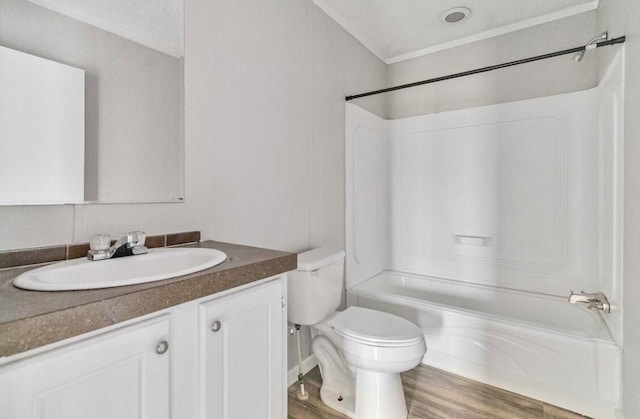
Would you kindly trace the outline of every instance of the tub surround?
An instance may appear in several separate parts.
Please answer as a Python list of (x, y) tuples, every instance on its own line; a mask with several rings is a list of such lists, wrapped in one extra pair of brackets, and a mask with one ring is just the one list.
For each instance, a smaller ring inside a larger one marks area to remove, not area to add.
[[(12, 279), (35, 266), (0, 270), (0, 357), (10, 356), (164, 309), (250, 283), (295, 269), (297, 265), (297, 256), (291, 253), (213, 241), (205, 241), (186, 245), (190, 247), (215, 248), (226, 253), (229, 257), (222, 264), (200, 272), (156, 282), (130, 286), (84, 291), (50, 292), (24, 291), (13, 287)], [(194, 232), (182, 233), (182, 237), (165, 236), (164, 243), (168, 245), (177, 241), (194, 238)], [(152, 244), (159, 244), (162, 240), (153, 238), (163, 236), (152, 236)], [(65, 255), (76, 254), (68, 251), (70, 247), (60, 246), (65, 249)], [(50, 253), (39, 250), (40, 255)]]
[[(346, 268), (347, 304), (395, 313), (421, 326), (429, 349), (423, 363), (595, 417), (619, 417), (622, 344), (622, 181), (623, 141), (621, 128), (624, 105), (624, 52), (623, 48), (597, 87), (572, 93), (386, 121), (351, 104), (346, 104)], [(613, 308), (610, 313), (595, 312), (566, 303), (571, 289), (605, 293)], [(387, 287), (378, 287), (376, 275), (392, 277)]]

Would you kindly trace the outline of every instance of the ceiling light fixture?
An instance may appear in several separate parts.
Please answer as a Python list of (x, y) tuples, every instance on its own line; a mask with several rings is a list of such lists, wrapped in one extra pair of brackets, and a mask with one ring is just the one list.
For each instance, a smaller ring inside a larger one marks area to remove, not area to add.
[(464, 7), (459, 7), (450, 9), (445, 12), (441, 15), (441, 20), (445, 23), (452, 24), (461, 22), (467, 19), (471, 14), (471, 9)]

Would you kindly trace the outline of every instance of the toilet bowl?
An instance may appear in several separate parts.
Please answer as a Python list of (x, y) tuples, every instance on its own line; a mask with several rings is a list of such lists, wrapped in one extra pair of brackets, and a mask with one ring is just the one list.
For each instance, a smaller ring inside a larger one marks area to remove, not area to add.
[(312, 348), (319, 364), (323, 381), (321, 389), (321, 400), (328, 406), (350, 417), (365, 419), (398, 419), (407, 417), (407, 409), (400, 374), (419, 365), (426, 351), (426, 347), (421, 330), (414, 324), (402, 318), (383, 312), (352, 306), (341, 312), (335, 312), (322, 322), (312, 326), (313, 343)]
[(288, 281), (288, 318), (291, 323), (311, 326), (312, 336), (312, 350), (318, 362), (322, 378), (321, 397), (323, 403), (348, 416), (360, 419), (402, 419), (407, 417), (407, 409), (400, 374), (418, 365), (426, 352), (424, 337), (419, 327), (406, 319), (384, 312), (353, 306), (341, 312), (334, 311), (339, 306), (342, 293), (344, 251), (325, 247), (298, 254), (298, 269), (290, 273)]

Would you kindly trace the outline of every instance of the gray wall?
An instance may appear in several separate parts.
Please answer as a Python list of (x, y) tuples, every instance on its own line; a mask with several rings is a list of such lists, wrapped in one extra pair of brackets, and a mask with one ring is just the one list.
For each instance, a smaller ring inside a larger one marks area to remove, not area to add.
[[(624, 209), (623, 290), (624, 301), (623, 326), (622, 391), (624, 417), (630, 419), (640, 417), (640, 355), (640, 307), (636, 302), (640, 297), (640, 216), (640, 117), (640, 41), (640, 3), (636, 0), (600, 0), (598, 15), (598, 32), (608, 30), (610, 37), (626, 36), (625, 56), (624, 149)], [(602, 77), (617, 48), (599, 48), (598, 53), (598, 74)]]
[[(595, 54), (588, 54), (581, 63), (574, 62), (569, 55), (546, 60), (399, 91), (388, 94), (388, 118), (395, 119), (424, 114), (507, 102), (583, 90), (596, 85)], [(389, 87), (511, 61), (582, 45), (596, 33), (596, 12), (582, 14), (454, 48), (394, 64), (389, 66)]]
[(162, 201), (183, 196), (183, 134), (183, 59), (170, 56), (23, 0), (1, 0), (0, 5), (0, 45), (85, 70), (85, 200), (116, 201)]
[[(188, 81), (187, 93), (201, 97), (200, 105), (187, 120), (187, 135), (204, 142), (200, 155), (209, 165), (198, 174), (206, 179), (206, 186), (201, 192), (208, 200), (202, 219), (210, 219), (212, 236), (218, 239), (295, 250), (303, 250), (320, 244), (344, 247), (344, 97), (347, 92), (384, 85), (386, 66), (309, 1), (281, 1), (247, 0), (238, 2), (207, 1), (206, 16), (188, 22), (199, 39), (197, 43), (187, 28), (187, 57), (199, 73)], [(379, 113), (385, 112), (383, 98), (371, 100), (369, 108)], [(194, 132), (194, 119), (198, 117), (198, 131)]]

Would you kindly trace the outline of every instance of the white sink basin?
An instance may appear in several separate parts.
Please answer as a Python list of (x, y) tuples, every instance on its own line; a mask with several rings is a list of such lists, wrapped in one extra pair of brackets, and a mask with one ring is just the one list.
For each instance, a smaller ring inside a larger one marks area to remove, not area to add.
[(123, 257), (99, 261), (90, 261), (85, 258), (71, 260), (50, 265), (26, 272), (15, 278), (13, 282), (16, 287), (29, 290), (50, 291), (82, 290), (123, 286), (151, 282), (193, 273), (218, 265), (226, 259), (227, 255), (219, 250), (202, 248), (159, 248), (150, 250), (147, 254)]

